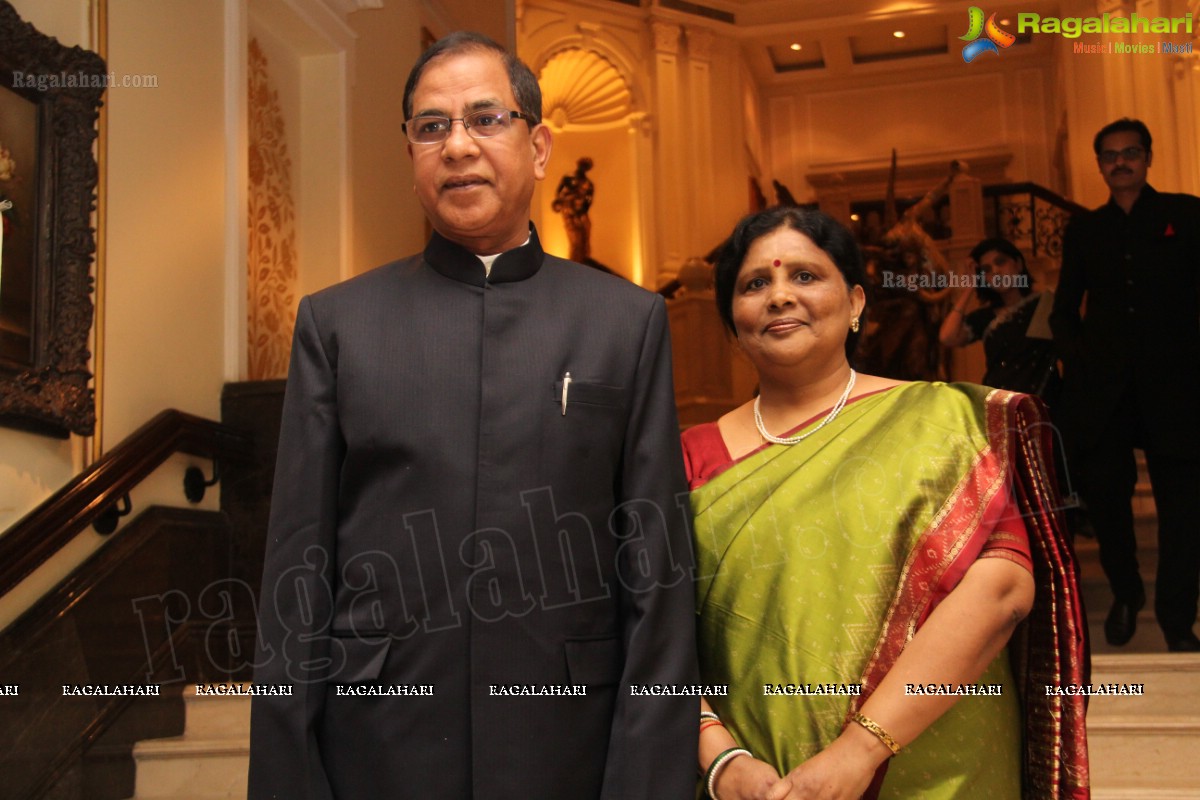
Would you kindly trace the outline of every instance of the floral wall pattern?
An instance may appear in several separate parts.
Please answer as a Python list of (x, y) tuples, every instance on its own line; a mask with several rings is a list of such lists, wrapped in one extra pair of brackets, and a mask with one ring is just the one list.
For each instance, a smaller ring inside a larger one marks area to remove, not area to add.
[(259, 380), (286, 377), (296, 305), (297, 261), (294, 199), (292, 193), (291, 168), (278, 92), (271, 88), (267, 59), (256, 39), (251, 39), (249, 46), (249, 152), (248, 341), (248, 380)]

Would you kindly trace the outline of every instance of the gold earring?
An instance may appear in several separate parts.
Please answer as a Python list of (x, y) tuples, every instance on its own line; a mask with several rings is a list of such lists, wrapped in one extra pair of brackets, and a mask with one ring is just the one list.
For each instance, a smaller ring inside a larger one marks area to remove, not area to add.
[(850, 326), (850, 330), (855, 333), (859, 332), (860, 328), (860, 323), (858, 317), (851, 318)]

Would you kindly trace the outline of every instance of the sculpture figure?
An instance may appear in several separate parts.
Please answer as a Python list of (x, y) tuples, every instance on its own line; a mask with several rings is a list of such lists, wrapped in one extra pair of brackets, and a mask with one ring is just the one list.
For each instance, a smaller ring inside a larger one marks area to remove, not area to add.
[(576, 172), (563, 176), (558, 186), (552, 207), (554, 211), (562, 214), (570, 246), (569, 259), (578, 263), (587, 263), (590, 258), (590, 234), (591, 226), (589, 211), (594, 195), (594, 183), (586, 176), (593, 166), (592, 158), (582, 157), (577, 161)]
[(897, 220), (895, 202), (896, 154), (893, 150), (884, 222), (885, 233), (880, 245), (863, 247), (869, 275), (874, 284), (868, 322), (858, 349), (858, 360), (864, 370), (899, 380), (937, 380), (945, 378), (942, 348), (938, 340), (938, 330), (950, 291), (948, 277), (951, 271), (935, 242), (923, 228), (920, 219), (943, 197), (962, 166), (958, 161), (951, 162), (949, 174)]

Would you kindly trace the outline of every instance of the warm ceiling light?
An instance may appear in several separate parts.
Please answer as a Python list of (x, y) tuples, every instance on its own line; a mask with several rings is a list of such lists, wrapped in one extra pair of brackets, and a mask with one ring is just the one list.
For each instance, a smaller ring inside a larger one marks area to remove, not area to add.
[(858, 214), (855, 213), (850, 215), (850, 219), (853, 221), (859, 221), (860, 218)]
[(895, 30), (892, 35), (896, 38), (900, 39), (905, 37), (906, 33), (902, 30)]
[(1000, 24), (1003, 25), (1009, 25), (1011, 24), (1011, 20), (1006, 18), (1001, 20), (1000, 19)]
[(802, 49), (802, 45), (799, 43), (793, 43), (790, 45), (790, 49), (794, 51), (798, 51)]

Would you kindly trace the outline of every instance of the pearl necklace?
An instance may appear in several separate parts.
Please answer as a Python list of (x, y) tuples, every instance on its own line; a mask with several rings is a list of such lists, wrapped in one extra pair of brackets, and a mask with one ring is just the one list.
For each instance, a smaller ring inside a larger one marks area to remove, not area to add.
[(856, 372), (851, 368), (850, 377), (845, 389), (835, 405), (821, 423), (808, 432), (791, 437), (777, 437), (767, 432), (760, 411), (761, 394), (755, 398), (753, 410), (755, 423), (758, 431), (764, 440), (777, 444), (786, 445), (793, 445), (815, 433), (833, 420), (840, 412), (846, 403), (855, 384), (856, 378)]

